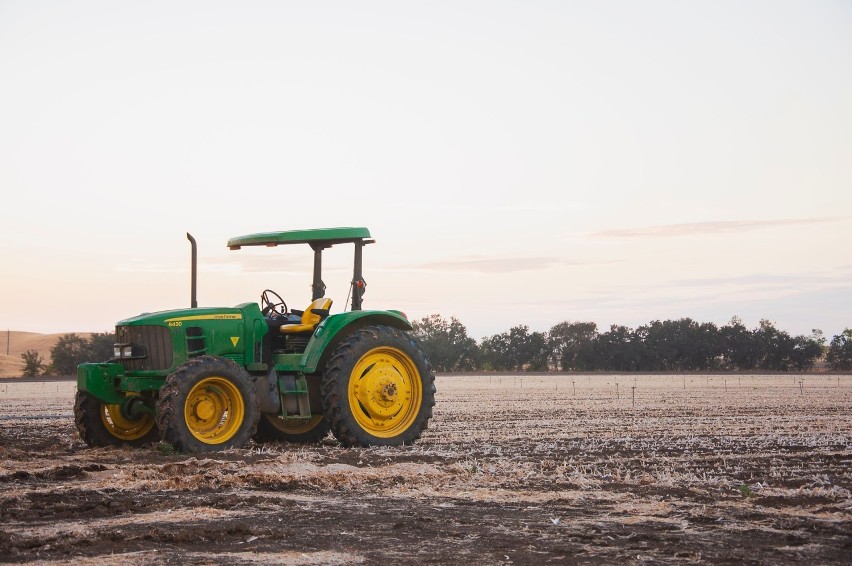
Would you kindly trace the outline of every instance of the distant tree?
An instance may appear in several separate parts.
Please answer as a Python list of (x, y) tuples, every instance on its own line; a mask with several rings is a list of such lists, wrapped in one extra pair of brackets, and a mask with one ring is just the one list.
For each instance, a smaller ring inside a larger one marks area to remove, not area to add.
[(754, 336), (758, 362), (758, 367), (765, 370), (784, 371), (789, 370), (792, 364), (792, 353), (794, 346), (794, 341), (788, 333), (777, 329), (771, 321), (764, 319), (760, 321), (760, 326), (754, 332)]
[(644, 371), (658, 371), (665, 367), (665, 355), (663, 349), (663, 344), (660, 343), (660, 333), (655, 331), (654, 327), (660, 321), (652, 321), (651, 323), (637, 327), (635, 330), (630, 331), (631, 347), (634, 369)]
[(852, 329), (846, 328), (842, 333), (833, 337), (829, 346), (826, 360), (832, 370), (848, 370), (852, 369)]
[(587, 370), (595, 367), (594, 352), (594, 342), (598, 335), (596, 322), (566, 322), (559, 323), (551, 328), (548, 334), (552, 365), (563, 370)]
[(704, 370), (719, 369), (723, 355), (723, 341), (719, 329), (713, 322), (699, 324), (695, 332), (694, 337), (698, 344), (693, 362), (693, 369)]
[(534, 331), (526, 335), (522, 345), (522, 356), (524, 360), (524, 367), (531, 371), (547, 371), (549, 368), (549, 361), (551, 357), (551, 351), (547, 333)]
[(642, 342), (637, 342), (634, 331), (625, 326), (611, 325), (610, 330), (599, 335), (595, 343), (595, 349), (598, 369), (610, 371), (630, 371), (636, 369), (641, 355)]
[(821, 330), (813, 328), (811, 336), (798, 336), (793, 339), (793, 347), (791, 353), (791, 361), (794, 368), (799, 371), (805, 371), (810, 370), (822, 355), (824, 350), (825, 339)]
[(739, 317), (734, 316), (728, 324), (719, 329), (719, 345), (722, 356), (722, 362), (724, 369), (750, 370), (758, 366), (758, 357), (755, 348), (754, 334), (746, 328)]
[(115, 341), (115, 333), (92, 333), (88, 341), (88, 361), (97, 362), (103, 362), (111, 359), (113, 355), (113, 349)]
[(514, 371), (523, 370), (542, 371), (547, 369), (550, 353), (547, 335), (540, 332), (530, 332), (528, 326), (520, 325), (511, 328), (509, 331), (483, 339), (481, 347), (486, 368), (498, 371)]
[(479, 347), (474, 339), (468, 336), (466, 327), (456, 318), (452, 317), (448, 320), (437, 314), (433, 314), (413, 323), (414, 334), (435, 371), (443, 372), (454, 371), (471, 371), (477, 368), (480, 355)]
[(62, 336), (51, 349), (51, 363), (48, 371), (55, 375), (72, 375), (76, 374), (77, 365), (87, 362), (100, 362), (111, 359), (114, 339), (114, 334), (108, 333), (95, 333), (87, 340), (71, 332)]
[(92, 361), (87, 359), (88, 349), (88, 342), (83, 338), (74, 333), (66, 334), (61, 336), (51, 349), (51, 363), (50, 372), (57, 375), (71, 375), (75, 374), (77, 365), (86, 361)]
[(34, 377), (41, 374), (44, 368), (44, 363), (39, 353), (34, 350), (28, 350), (20, 355), (25, 364), (23, 371), (23, 377)]
[(510, 350), (509, 332), (500, 333), (482, 339), (480, 346), (483, 362), (482, 368), (487, 370), (502, 371), (513, 369)]
[(649, 324), (638, 327), (635, 332), (636, 338), (642, 345), (639, 364), (641, 369), (653, 371), (663, 371), (671, 369), (670, 365), (674, 363), (675, 351), (674, 329), (668, 320), (664, 323), (658, 320), (653, 320)]

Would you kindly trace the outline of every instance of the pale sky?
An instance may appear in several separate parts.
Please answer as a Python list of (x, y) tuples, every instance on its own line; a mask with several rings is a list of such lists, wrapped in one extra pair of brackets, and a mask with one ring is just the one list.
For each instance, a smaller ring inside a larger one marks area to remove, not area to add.
[[(228, 237), (256, 232), (338, 226), (368, 226), (378, 243), (365, 249), (366, 308), (401, 309), (414, 319), (433, 313), (459, 317), (476, 340), (524, 323), (541, 332), (564, 320), (636, 326), (658, 319), (689, 317), (722, 325), (736, 314), (751, 328), (763, 317), (795, 335), (821, 328), (829, 337), (852, 325), (852, 7), (849, 1), (453, 2), (161, 2), (0, 0), (0, 328), (34, 332), (111, 331), (116, 321), (144, 312), (189, 306), (189, 231), (199, 242), (199, 305), (230, 306), (257, 299), (264, 287), (278, 291), (294, 309), (310, 303), (310, 251), (306, 246), (227, 250)], [(337, 313), (344, 306), (351, 267), (351, 245), (327, 251), (325, 279)]]

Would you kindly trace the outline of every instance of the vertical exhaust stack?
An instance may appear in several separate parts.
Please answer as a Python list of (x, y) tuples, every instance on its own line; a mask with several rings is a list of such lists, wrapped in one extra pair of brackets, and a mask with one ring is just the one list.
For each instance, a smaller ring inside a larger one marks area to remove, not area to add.
[(191, 244), (191, 308), (197, 308), (197, 244), (195, 239), (191, 234), (187, 233), (186, 235)]
[(355, 241), (355, 251), (354, 260), (353, 279), (351, 284), (352, 292), (352, 311), (358, 311), (362, 309), (362, 299), (366, 285), (366, 283), (363, 279), (363, 248), (366, 243), (362, 241)]

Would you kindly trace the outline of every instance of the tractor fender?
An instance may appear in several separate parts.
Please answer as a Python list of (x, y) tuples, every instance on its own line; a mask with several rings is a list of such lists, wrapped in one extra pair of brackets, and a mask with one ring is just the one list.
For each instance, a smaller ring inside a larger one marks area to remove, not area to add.
[(320, 323), (309, 342), (301, 360), (302, 371), (307, 374), (314, 373), (321, 368), (327, 354), (333, 351), (339, 342), (351, 335), (357, 330), (368, 326), (383, 325), (409, 331), (413, 328), (411, 324), (402, 312), (393, 310), (386, 311), (352, 311), (329, 316)]

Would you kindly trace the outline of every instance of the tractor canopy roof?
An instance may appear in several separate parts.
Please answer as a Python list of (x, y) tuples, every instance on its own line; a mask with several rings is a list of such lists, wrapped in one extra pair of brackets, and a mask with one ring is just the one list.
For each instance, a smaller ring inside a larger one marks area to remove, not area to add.
[(231, 250), (237, 250), (244, 246), (262, 246), (273, 247), (286, 244), (309, 244), (313, 251), (314, 259), (313, 266), (312, 301), (323, 297), (327, 287), (321, 279), (322, 266), (322, 250), (336, 244), (349, 243), (354, 244), (354, 261), (352, 285), (352, 310), (361, 310), (361, 299), (366, 285), (362, 273), (362, 251), (365, 245), (374, 243), (367, 228), (363, 227), (339, 227), (337, 228), (328, 228), (259, 233), (229, 239), (228, 245)]
[(335, 244), (360, 242), (371, 237), (368, 229), (364, 227), (338, 227), (336, 228), (327, 228), (258, 233), (230, 238), (227, 245), (232, 250), (236, 250), (244, 246), (265, 246), (272, 247), (287, 244), (309, 244), (314, 248), (324, 248)]

